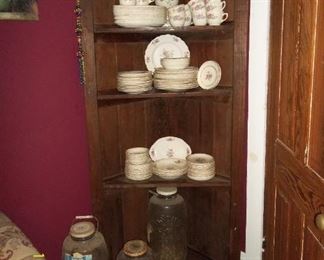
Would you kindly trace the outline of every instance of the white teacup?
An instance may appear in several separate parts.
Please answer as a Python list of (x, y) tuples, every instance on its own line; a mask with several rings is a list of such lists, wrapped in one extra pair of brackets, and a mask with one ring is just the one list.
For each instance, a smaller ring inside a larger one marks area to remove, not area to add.
[(132, 5), (136, 5), (136, 0), (119, 0), (120, 5), (126, 5), (131, 6)]
[(207, 18), (205, 1), (203, 0), (192, 0), (187, 4), (191, 7), (190, 8), (192, 15), (194, 25), (199, 26), (203, 26), (207, 24)]
[(206, 9), (207, 13), (213, 10), (224, 10), (226, 6), (226, 2), (224, 1), (222, 2), (219, 3), (221, 4), (213, 4), (212, 2), (207, 4), (206, 5)]
[(136, 5), (144, 6), (148, 5), (153, 2), (155, 1), (153, 0), (136, 0)]
[(191, 11), (189, 5), (185, 5), (185, 19), (184, 26), (190, 26), (192, 23), (192, 16)]
[(167, 8), (168, 8), (178, 5), (179, 0), (155, 0), (155, 4), (159, 6), (163, 6)]
[(205, 0), (206, 6), (214, 6), (219, 8), (220, 6), (223, 11), (226, 6), (226, 2), (221, 0)]
[(221, 23), (228, 19), (228, 13), (219, 12), (217, 13), (211, 13), (207, 15), (208, 23), (209, 25), (214, 26), (220, 25)]
[(184, 26), (186, 15), (185, 10), (185, 6), (186, 5), (183, 4), (179, 5), (172, 7), (168, 9), (169, 21), (172, 27), (180, 27)]

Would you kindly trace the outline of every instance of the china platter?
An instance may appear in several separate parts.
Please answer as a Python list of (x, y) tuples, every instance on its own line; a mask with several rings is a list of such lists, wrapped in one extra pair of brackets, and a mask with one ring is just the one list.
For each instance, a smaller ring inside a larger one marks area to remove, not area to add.
[(198, 77), (198, 83), (201, 88), (206, 89), (210, 89), (214, 88), (219, 84), (221, 77), (221, 68), (219, 64), (217, 62), (213, 61), (207, 61), (203, 63), (199, 69), (197, 79)]
[(180, 138), (171, 136), (167, 136), (159, 139), (152, 145), (149, 151), (150, 156), (153, 161), (170, 158), (185, 159), (186, 159), (186, 157), (192, 153), (190, 146), (183, 140)]
[(162, 35), (157, 37), (150, 42), (146, 49), (145, 54), (145, 63), (148, 70), (153, 72), (157, 68), (162, 68), (161, 61), (162, 58), (171, 58), (190, 57), (190, 52), (188, 47), (184, 41), (180, 38), (173, 35), (168, 34)]

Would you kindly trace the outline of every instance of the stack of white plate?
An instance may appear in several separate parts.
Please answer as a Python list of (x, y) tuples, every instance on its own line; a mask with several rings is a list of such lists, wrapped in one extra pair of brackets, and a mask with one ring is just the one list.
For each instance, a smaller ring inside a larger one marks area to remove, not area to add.
[(152, 89), (152, 75), (150, 71), (124, 71), (118, 73), (117, 82), (117, 88), (119, 91), (131, 94), (137, 94), (142, 93), (148, 91)]
[(114, 19), (114, 23), (122, 27), (132, 28), (143, 27), (151, 27), (149, 26), (156, 27), (161, 26), (166, 23), (167, 10), (165, 7), (152, 5), (146, 6), (138, 6), (118, 5), (114, 5), (113, 8)]
[(160, 68), (156, 69), (154, 75), (154, 87), (157, 89), (174, 92), (179, 92), (196, 88), (198, 87), (197, 78), (198, 68), (194, 67), (186, 67), (188, 68), (177, 70), (171, 70)]
[(187, 157), (188, 171), (188, 177), (191, 179), (199, 181), (203, 181), (211, 179), (215, 176), (215, 163), (214, 158), (210, 155), (202, 153), (195, 153), (197, 154), (192, 154)]
[(187, 170), (187, 164), (186, 160), (182, 159), (172, 158), (168, 158), (170, 159), (161, 159), (154, 162), (153, 166), (153, 170), (154, 174), (162, 178), (167, 180), (171, 180), (176, 179), (186, 174)]
[(143, 147), (135, 147), (126, 150), (126, 151), (125, 174), (128, 179), (139, 181), (149, 179), (152, 175), (152, 162), (149, 156), (149, 152), (147, 148)]

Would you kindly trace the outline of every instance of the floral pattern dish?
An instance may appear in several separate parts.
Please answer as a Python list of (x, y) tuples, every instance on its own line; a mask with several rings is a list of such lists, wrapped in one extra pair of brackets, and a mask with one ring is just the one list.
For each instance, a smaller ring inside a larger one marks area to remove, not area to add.
[(186, 159), (186, 157), (192, 153), (190, 146), (183, 140), (180, 138), (171, 136), (167, 136), (159, 139), (152, 145), (149, 151), (150, 156), (153, 161), (155, 161), (163, 159), (169, 159), (173, 158), (182, 159)]
[(145, 54), (145, 62), (146, 66), (149, 71), (154, 72), (156, 68), (162, 68), (161, 61), (162, 58), (173, 58), (190, 57), (190, 52), (188, 47), (184, 41), (180, 38), (173, 35), (168, 34), (162, 35), (157, 37), (150, 42), (146, 49)]
[(219, 83), (221, 79), (221, 68), (219, 64), (217, 62), (213, 61), (207, 61), (203, 63), (199, 69), (197, 78), (199, 86), (204, 89), (211, 89), (216, 87)]

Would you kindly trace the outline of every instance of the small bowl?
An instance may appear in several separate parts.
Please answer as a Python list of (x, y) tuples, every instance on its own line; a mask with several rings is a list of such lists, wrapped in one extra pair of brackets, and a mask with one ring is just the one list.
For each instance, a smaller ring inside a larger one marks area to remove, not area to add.
[(190, 58), (188, 57), (182, 57), (178, 58), (165, 58), (161, 59), (161, 64), (165, 69), (170, 70), (179, 70), (184, 69), (188, 67), (190, 62)]

